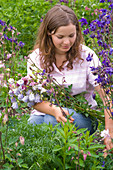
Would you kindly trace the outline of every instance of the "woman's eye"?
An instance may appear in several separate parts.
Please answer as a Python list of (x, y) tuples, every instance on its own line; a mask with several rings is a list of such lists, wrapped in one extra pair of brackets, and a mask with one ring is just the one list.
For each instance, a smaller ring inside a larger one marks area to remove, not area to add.
[(74, 34), (71, 35), (69, 37), (73, 38), (71, 37), (74, 37)]
[(62, 39), (64, 37), (57, 37), (58, 39)]

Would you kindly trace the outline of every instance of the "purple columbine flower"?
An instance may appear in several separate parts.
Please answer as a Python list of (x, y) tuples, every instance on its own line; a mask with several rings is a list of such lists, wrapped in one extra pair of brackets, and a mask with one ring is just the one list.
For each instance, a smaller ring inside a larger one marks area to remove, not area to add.
[(100, 75), (97, 76), (99, 77), (94, 80), (98, 82), (96, 83), (101, 83), (102, 81), (102, 77), (101, 79)]
[(104, 0), (100, 0), (100, 4), (101, 3), (107, 2)]
[(86, 59), (88, 62), (92, 60), (93, 54), (91, 54), (89, 53), (87, 58)]
[(90, 25), (90, 27), (91, 31), (95, 31), (97, 27), (96, 26), (95, 21), (93, 24), (93, 21)]
[(97, 42), (99, 46), (103, 46), (103, 44), (102, 40), (98, 40)]
[(83, 33), (86, 35), (89, 34), (89, 29), (88, 28), (84, 30), (83, 29)]
[(11, 98), (11, 103), (12, 103), (16, 102), (16, 98), (14, 97)]
[(81, 27), (83, 27), (83, 25), (87, 25), (88, 23), (86, 19), (84, 18), (82, 18), (78, 21), (81, 22)]
[(6, 23), (4, 21), (0, 20), (0, 25), (5, 26)]
[(25, 42), (24, 44), (21, 40), (18, 44), (19, 47), (20, 45), (21, 49), (25, 44)]
[(112, 55), (113, 51), (113, 48), (110, 48), (109, 55)]
[(95, 34), (91, 34), (90, 36), (91, 38), (95, 38)]
[(112, 2), (109, 6), (109, 8), (113, 9), (113, 4)]

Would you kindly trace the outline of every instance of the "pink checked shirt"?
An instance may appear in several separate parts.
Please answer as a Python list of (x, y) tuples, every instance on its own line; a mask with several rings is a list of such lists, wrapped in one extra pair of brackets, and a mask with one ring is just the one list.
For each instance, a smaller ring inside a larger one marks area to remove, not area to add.
[[(63, 71), (59, 71), (59, 70), (53, 62), (54, 70), (51, 74), (57, 81), (60, 84), (62, 84), (66, 86), (67, 87), (72, 84), (72, 90), (71, 94), (74, 95), (79, 94), (83, 92), (87, 92), (85, 95), (86, 100), (88, 101), (89, 105), (92, 105), (92, 108), (95, 108), (97, 105), (96, 101), (94, 100), (92, 96), (94, 89), (94, 87), (98, 85), (95, 81), (96, 78), (97, 77), (92, 74), (90, 66), (94, 66), (96, 67), (101, 64), (100, 63), (98, 58), (96, 54), (95, 54), (93, 50), (92, 50), (88, 47), (84, 45), (82, 45), (81, 56), (84, 60), (83, 63), (81, 60), (80, 63), (73, 62), (73, 69), (71, 70), (67, 70), (66, 66), (68, 62), (66, 62), (64, 66), (64, 70)], [(32, 53), (29, 55), (30, 59), (28, 60), (27, 67), (27, 73), (28, 75), (32, 75), (32, 71), (28, 68), (31, 66), (31, 60), (35, 63), (37, 67), (41, 69), (40, 65), (39, 54), (39, 49), (37, 49)], [(45, 114), (34, 109), (32, 112), (32, 114), (40, 115), (44, 115)], [(88, 62), (86, 59), (87, 58), (89, 53), (91, 54), (89, 55), (93, 54), (93, 58), (92, 60)], [(65, 77), (65, 84), (63, 81)], [(33, 69), (35, 69), (34, 67)]]

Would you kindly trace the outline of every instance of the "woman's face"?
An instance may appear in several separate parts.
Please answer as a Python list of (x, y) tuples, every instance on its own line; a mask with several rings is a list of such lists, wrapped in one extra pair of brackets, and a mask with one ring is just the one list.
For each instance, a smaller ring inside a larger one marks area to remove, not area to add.
[(52, 40), (55, 47), (55, 52), (58, 54), (66, 54), (66, 52), (68, 52), (73, 45), (76, 39), (76, 26), (70, 23), (69, 25), (65, 26), (63, 26), (59, 27), (55, 33), (55, 34), (52, 35)]

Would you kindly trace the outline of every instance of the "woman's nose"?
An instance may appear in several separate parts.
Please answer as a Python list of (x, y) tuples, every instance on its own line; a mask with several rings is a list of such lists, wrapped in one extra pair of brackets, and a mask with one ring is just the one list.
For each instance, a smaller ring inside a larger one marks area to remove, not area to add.
[(64, 44), (69, 44), (69, 39), (67, 38), (68, 39), (64, 39)]

